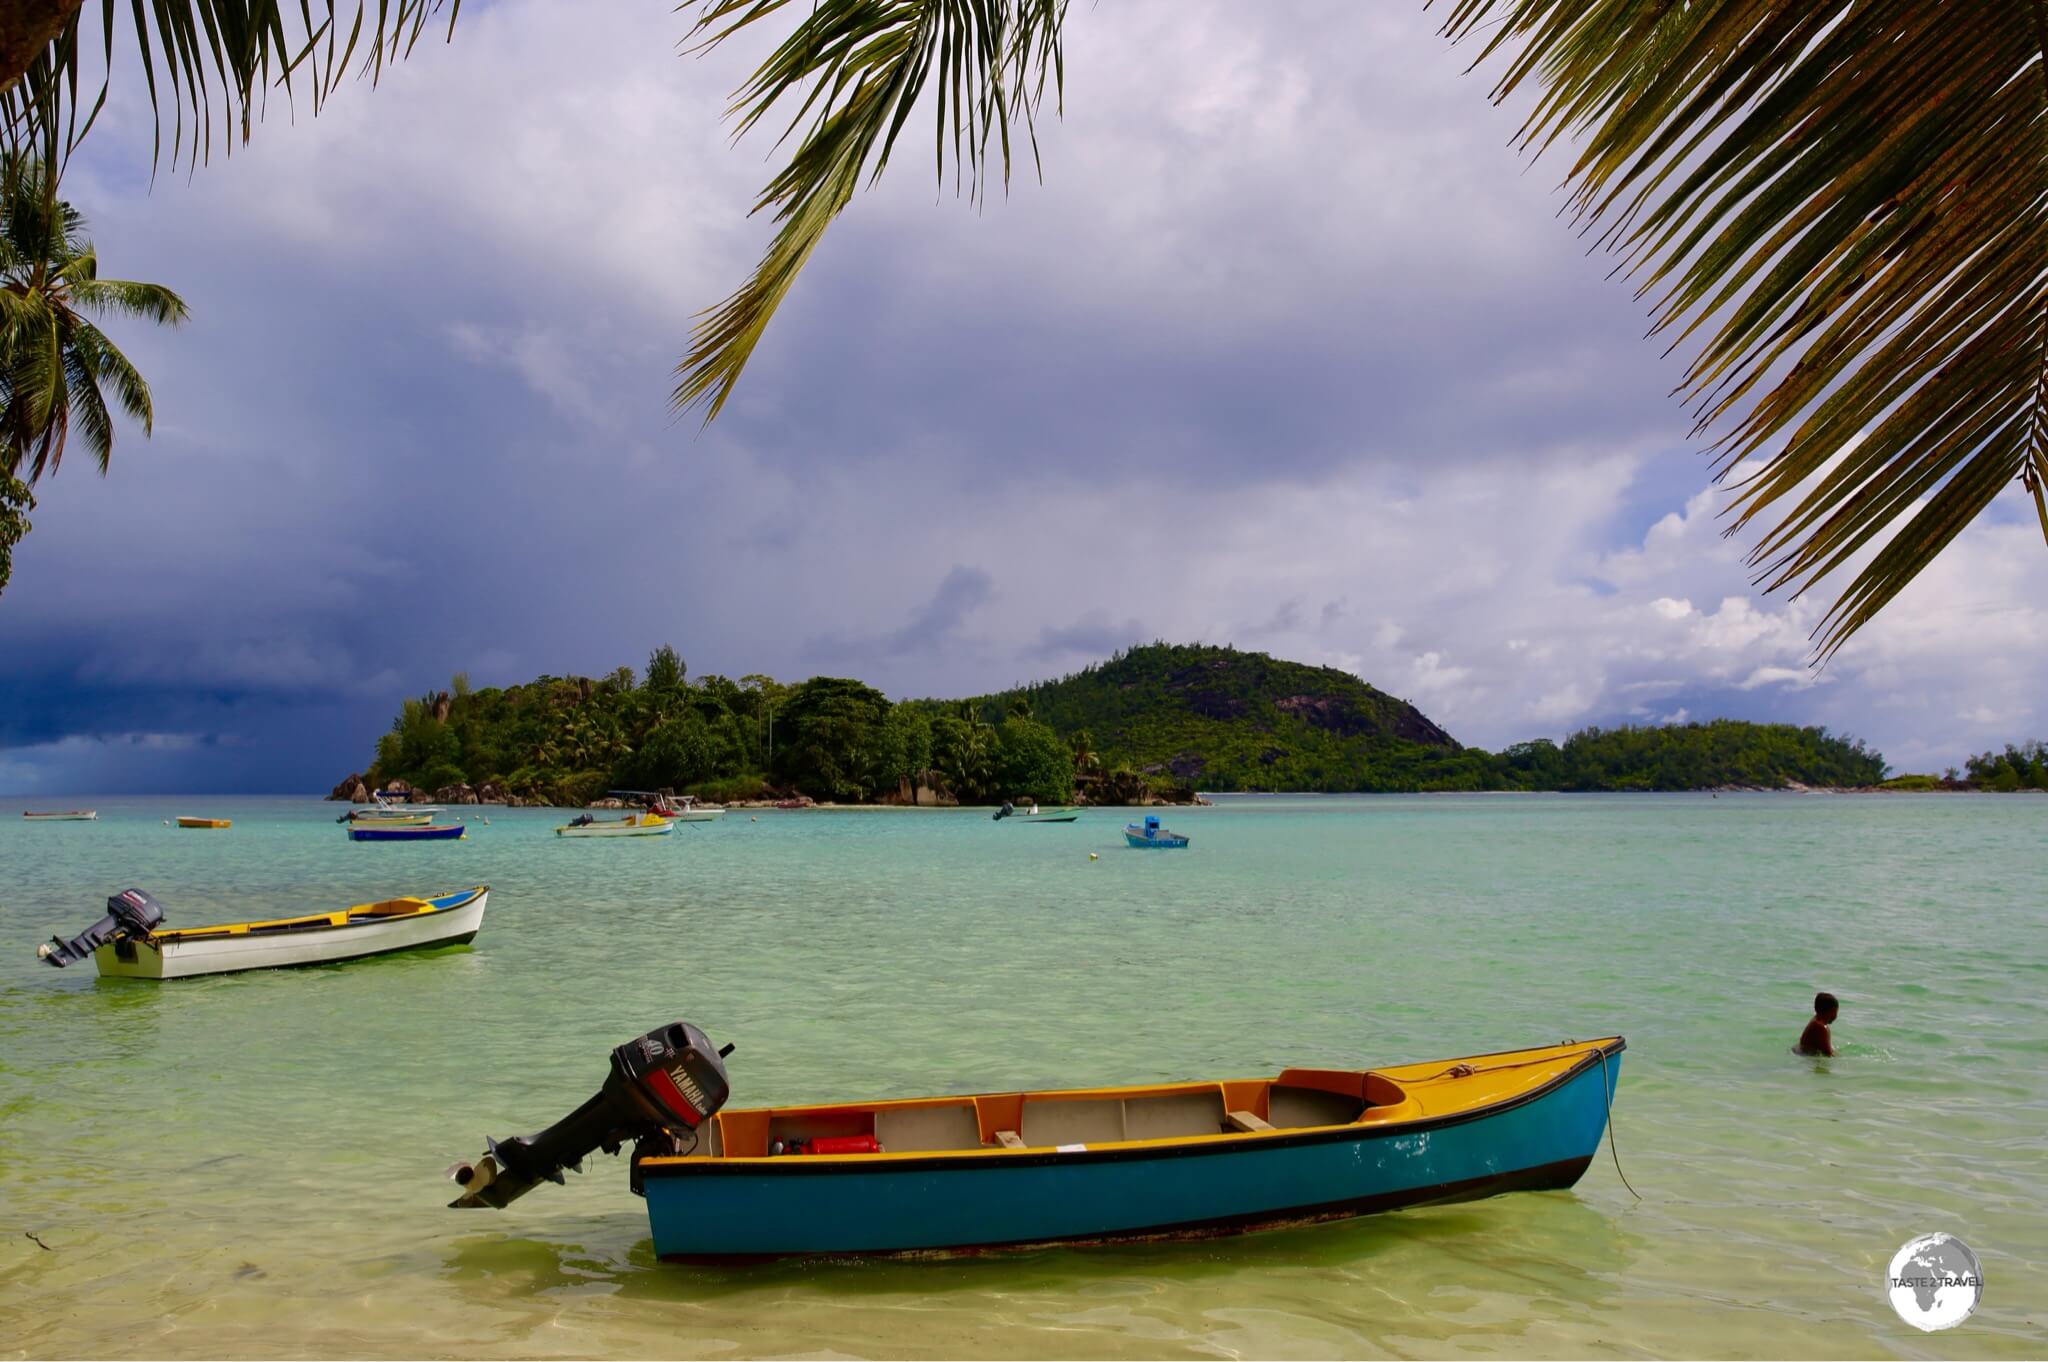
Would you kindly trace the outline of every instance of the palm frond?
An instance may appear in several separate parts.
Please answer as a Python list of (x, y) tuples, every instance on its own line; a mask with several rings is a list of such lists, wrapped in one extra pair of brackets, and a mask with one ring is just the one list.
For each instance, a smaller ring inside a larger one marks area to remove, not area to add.
[[(110, 384), (125, 413), (148, 435), (153, 431), (153, 405), (148, 384), (122, 352), (100, 331), (89, 323), (79, 320), (74, 323), (68, 350), (94, 382)], [(106, 472), (103, 460), (101, 471)]]
[(89, 360), (80, 349), (74, 348), (65, 356), (71, 409), (75, 416), (78, 431), (102, 476), (108, 472), (114, 435), (113, 422)]
[[(1035, 118), (1049, 84), (1057, 100), (1063, 74), (1061, 35), (1067, 0), (808, 0), (803, 19), (736, 93), (730, 110), (741, 136), (782, 108), (790, 112), (782, 137), (799, 139), (789, 162), (767, 185), (753, 211), (771, 210), (778, 229), (755, 272), (739, 290), (701, 317), (672, 398), (678, 411), (703, 404), (707, 422), (723, 407), (775, 310), (829, 227), (862, 183), (879, 177), (916, 102), (929, 91), (935, 109), (935, 167), (943, 183), (950, 146), (956, 179), (974, 197), (985, 191), (991, 166), (998, 165), (1005, 186), (1011, 171), (1013, 126), (1021, 128), (1036, 160)], [(698, 11), (691, 37), (706, 49), (781, 12), (791, 0), (684, 0)]]
[(136, 281), (99, 279), (91, 276), (83, 279), (72, 278), (68, 294), (71, 300), (80, 310), (100, 316), (121, 315), (134, 317), (165, 325), (176, 325), (189, 319), (189, 310), (179, 295), (164, 286)]
[[(374, 84), (387, 64), (408, 56), (433, 17), (445, 9), (451, 34), (462, 0), (378, 0), (373, 12), (364, 0), (352, 6), (341, 0), (130, 0), (126, 6), (105, 0), (79, 7), (57, 37), (17, 71), (0, 67), (0, 121), (9, 147), (59, 164), (90, 128), (107, 97), (117, 35), (133, 38), (146, 89), (156, 115), (155, 160), (163, 161), (165, 114), (172, 124), (168, 160), (196, 165), (209, 156), (218, 135), (224, 148), (248, 138), (273, 86), (288, 100), (304, 90), (316, 115), (361, 53), (361, 70)], [(89, 60), (100, 69), (97, 92), (80, 81)], [(97, 38), (98, 57), (87, 57)]]
[(1597, 243), (1615, 252), (1653, 302), (1654, 330), (1698, 346), (1678, 391), (1714, 439), (1718, 476), (1738, 475), (1731, 534), (1769, 510), (1780, 516), (1751, 552), (1759, 583), (1800, 593), (1870, 553), (1816, 629), (1817, 661), (1836, 652), (2014, 481), (2027, 487), (2048, 530), (2048, 17), (2042, 0), (1691, 0), (1453, 0), (1443, 31), (1454, 40), (1483, 35), (1477, 64), (1499, 57), (1497, 100), (1532, 82), (1540, 92), (1520, 138), (1537, 151), (1565, 137), (1581, 144), (1567, 177), (1570, 209)]

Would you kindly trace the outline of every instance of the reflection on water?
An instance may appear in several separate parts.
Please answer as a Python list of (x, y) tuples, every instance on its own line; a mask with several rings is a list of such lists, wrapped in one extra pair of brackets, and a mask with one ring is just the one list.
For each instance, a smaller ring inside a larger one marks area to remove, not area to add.
[[(2040, 1131), (2048, 1126), (2048, 949), (2030, 883), (2048, 803), (1991, 799), (1268, 799), (1185, 813), (1196, 848), (1174, 859), (1120, 851), (1115, 814), (1021, 836), (978, 815), (770, 815), (651, 845), (556, 844), (550, 814), (510, 812), (443, 848), (348, 845), (316, 801), (221, 801), (232, 836), (179, 839), (161, 801), (108, 801), (84, 838), (0, 826), (0, 1355), (868, 1356), (1924, 1355), (1876, 1290), (1885, 1260), (1911, 1234), (1947, 1229), (1977, 1249), (1991, 1285), (1976, 1317), (1938, 1342), (1942, 1356), (2029, 1356), (2048, 1332)], [(1604, 1153), (1577, 1188), (1234, 1238), (941, 1259), (793, 1261), (724, 1269), (658, 1263), (617, 1159), (497, 1212), (446, 1210), (448, 1161), (557, 1118), (598, 1086), (612, 1045), (678, 1015), (740, 1045), (732, 1063), (738, 1104), (1270, 1073), (1287, 1063), (1390, 1064), (1619, 1031), (1632, 1043), (1613, 1114), (1632, 1201)], [(35, 966), (34, 943), (95, 918), (107, 892), (141, 882), (190, 924), (489, 881), (495, 892), (473, 949), (154, 986)], [(1848, 999), (1832, 1061), (1788, 1053), (1819, 987)]]

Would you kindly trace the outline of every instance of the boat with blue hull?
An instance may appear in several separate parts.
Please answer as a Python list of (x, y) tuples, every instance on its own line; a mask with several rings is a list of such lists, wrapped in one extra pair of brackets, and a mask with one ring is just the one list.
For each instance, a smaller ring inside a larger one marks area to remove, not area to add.
[(461, 824), (419, 826), (368, 824), (349, 826), (347, 830), (350, 840), (368, 842), (458, 840), (464, 838), (467, 829)]
[[(597, 1146), (634, 1143), (632, 1182), (645, 1195), (656, 1254), (672, 1260), (722, 1260), (805, 1255), (961, 1253), (1068, 1243), (1205, 1236), (1574, 1185), (1593, 1159), (1609, 1117), (1625, 1041), (1618, 1037), (1432, 1063), (1363, 1070), (1286, 1069), (1274, 1078), (723, 1111), (725, 1068), (702, 1063), (709, 1044), (691, 1027), (692, 1043), (663, 1044), (686, 1062), (644, 1058), (649, 1036), (619, 1048), (604, 1092), (542, 1135), (491, 1146), (490, 1156), (450, 1171), (468, 1189), (455, 1205), (503, 1205)], [(647, 1061), (645, 1077), (626, 1072)]]

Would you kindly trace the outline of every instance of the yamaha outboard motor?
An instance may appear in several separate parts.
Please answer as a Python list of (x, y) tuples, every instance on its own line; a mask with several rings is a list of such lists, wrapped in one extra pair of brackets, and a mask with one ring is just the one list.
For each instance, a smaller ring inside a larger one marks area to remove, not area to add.
[(730, 1095), (723, 1059), (735, 1047), (714, 1048), (701, 1029), (679, 1020), (618, 1047), (611, 1054), (611, 1071), (598, 1092), (562, 1120), (535, 1135), (487, 1142), (488, 1153), (474, 1163), (456, 1163), (448, 1173), (465, 1191), (449, 1205), (453, 1207), (504, 1207), (543, 1180), (563, 1184), (563, 1170), (581, 1171), (582, 1158), (597, 1148), (615, 1155), (626, 1142), (673, 1145), (673, 1132), (692, 1132), (719, 1109)]
[(37, 955), (51, 966), (62, 967), (89, 958), (97, 948), (121, 938), (146, 939), (164, 920), (164, 912), (156, 900), (144, 891), (131, 888), (108, 898), (108, 914), (98, 923), (68, 941), (54, 935), (49, 942), (38, 947)]

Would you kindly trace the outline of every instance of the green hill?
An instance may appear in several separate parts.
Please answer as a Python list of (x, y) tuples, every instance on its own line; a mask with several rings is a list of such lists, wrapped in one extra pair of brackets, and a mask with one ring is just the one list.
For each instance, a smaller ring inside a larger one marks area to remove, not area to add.
[(1350, 790), (1400, 787), (1401, 778), (1438, 758), (1463, 751), (1451, 736), (1414, 707), (1338, 669), (1305, 665), (1226, 647), (1155, 644), (1133, 649), (1059, 680), (1034, 684), (971, 701), (989, 721), (1023, 709), (1068, 740), (1085, 735), (1104, 767), (1126, 766), (1146, 775), (1210, 790)]
[[(602, 679), (542, 677), (522, 685), (471, 689), (461, 675), (445, 690), (405, 701), (366, 774), (342, 781), (335, 798), (400, 780), (445, 800), (477, 798), (579, 804), (612, 788), (671, 789), (716, 799), (795, 794), (843, 802), (890, 800), (997, 802), (1010, 798), (1123, 804), (1157, 796), (1192, 799), (1194, 791), (1684, 790), (1728, 786), (1866, 786), (1884, 779), (1883, 758), (1823, 729), (1736, 722), (1582, 730), (1560, 744), (1541, 738), (1494, 753), (1462, 746), (1416, 708), (1346, 673), (1222, 647), (1153, 644), (1063, 678), (968, 700), (895, 702), (858, 680), (818, 676), (791, 686), (762, 675), (689, 677), (673, 648), (657, 649), (643, 677), (624, 666)], [(2028, 748), (2016, 786), (2048, 767)]]

